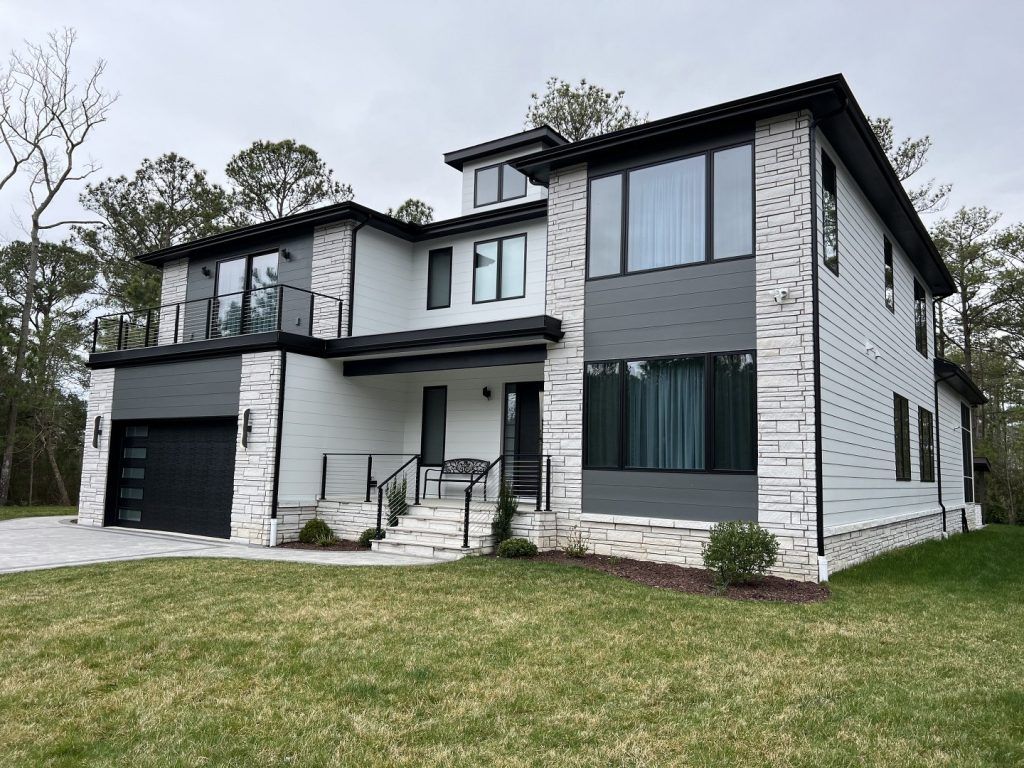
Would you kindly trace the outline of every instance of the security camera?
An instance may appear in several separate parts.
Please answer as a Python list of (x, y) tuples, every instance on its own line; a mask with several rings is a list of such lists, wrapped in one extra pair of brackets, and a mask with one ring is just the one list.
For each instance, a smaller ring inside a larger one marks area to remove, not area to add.
[(790, 296), (790, 292), (788, 288), (778, 288), (773, 291), (773, 299), (776, 304), (780, 304), (787, 300)]

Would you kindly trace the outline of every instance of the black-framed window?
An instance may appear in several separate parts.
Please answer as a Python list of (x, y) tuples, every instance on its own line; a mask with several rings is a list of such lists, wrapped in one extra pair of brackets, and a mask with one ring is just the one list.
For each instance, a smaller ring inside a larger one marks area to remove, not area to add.
[(528, 193), (526, 187), (527, 181), (525, 175), (518, 171), (506, 162), (476, 169), (474, 179), (474, 207), (478, 207), (507, 201), (523, 197)]
[(914, 311), (915, 333), (915, 345), (917, 350), (924, 356), (928, 357), (928, 332), (927, 299), (925, 289), (915, 278), (914, 283)]
[(972, 443), (972, 432), (971, 409), (965, 404), (961, 402), (961, 431), (964, 486), (964, 497), (966, 502), (974, 502), (974, 497), (973, 448)]
[(584, 418), (584, 466), (589, 469), (608, 469), (715, 472), (753, 472), (756, 468), (756, 370), (754, 353), (745, 351), (647, 359), (588, 362), (585, 367)]
[(526, 256), (527, 236), (523, 234), (514, 236), (478, 242), (474, 246), (473, 304), (503, 300), (521, 298), (525, 297)]
[(279, 249), (223, 259), (217, 262), (215, 270), (214, 289), (215, 296), (210, 309), (210, 324), (209, 333), (211, 337), (223, 337), (262, 331), (272, 330), (276, 327), (277, 313), (279, 266)]
[(822, 151), (822, 226), (823, 260), (826, 267), (836, 275), (839, 276), (839, 239), (837, 179), (836, 167), (829, 155)]
[(893, 398), (894, 414), (894, 430), (896, 473), (896, 479), (900, 481), (909, 481), (911, 477), (911, 456), (909, 402), (906, 398), (894, 392)]
[(895, 313), (894, 269), (892, 244), (887, 237), (883, 237), (883, 244), (884, 266), (884, 290), (885, 304), (890, 312)]
[(452, 247), (429, 250), (428, 259), (427, 294), (427, 310), (451, 307), (451, 299), (452, 253)]
[(712, 149), (696, 154), (591, 178), (589, 184), (588, 219), (588, 278), (596, 278), (684, 266), (723, 259), (753, 256), (753, 148), (748, 144)]
[(933, 414), (923, 407), (919, 407), (918, 411), (920, 482), (935, 482), (934, 431)]
[(422, 466), (441, 466), (444, 460), (446, 432), (447, 386), (428, 386), (423, 388), (422, 400), (421, 437), (420, 457)]

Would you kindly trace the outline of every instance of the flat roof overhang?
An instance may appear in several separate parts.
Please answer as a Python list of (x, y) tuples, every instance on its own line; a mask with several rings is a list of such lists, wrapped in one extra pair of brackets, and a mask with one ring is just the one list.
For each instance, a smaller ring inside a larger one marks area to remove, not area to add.
[(972, 405), (982, 405), (988, 402), (987, 398), (966, 372), (958, 365), (942, 358), (935, 358), (934, 363), (936, 383), (945, 383), (956, 391), (968, 402)]

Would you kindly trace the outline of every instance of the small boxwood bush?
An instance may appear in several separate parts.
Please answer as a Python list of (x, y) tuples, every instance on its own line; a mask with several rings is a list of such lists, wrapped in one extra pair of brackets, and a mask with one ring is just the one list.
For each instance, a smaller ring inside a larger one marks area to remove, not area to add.
[(501, 542), (497, 548), (497, 556), (505, 558), (533, 557), (538, 553), (538, 549), (535, 544), (523, 538), (510, 538)]
[[(365, 530), (359, 535), (358, 540), (361, 545), (366, 548), (370, 547), (372, 541), (377, 539), (377, 531), (376, 527), (372, 527)], [(381, 530), (381, 538), (384, 538), (384, 532)]]
[(729, 521), (717, 524), (711, 528), (709, 541), (702, 546), (702, 555), (706, 567), (715, 572), (719, 587), (724, 588), (732, 584), (745, 583), (764, 573), (775, 564), (778, 552), (778, 543), (776, 537), (753, 522)]
[(322, 520), (317, 517), (308, 521), (299, 533), (299, 541), (303, 543), (324, 546), (334, 543), (336, 538), (331, 528)]

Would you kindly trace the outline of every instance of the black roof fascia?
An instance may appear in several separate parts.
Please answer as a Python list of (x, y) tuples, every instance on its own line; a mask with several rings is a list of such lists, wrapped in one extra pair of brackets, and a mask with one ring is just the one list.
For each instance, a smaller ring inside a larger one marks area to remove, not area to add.
[(982, 405), (988, 402), (987, 398), (966, 372), (958, 365), (948, 360), (941, 358), (935, 358), (934, 363), (935, 376), (937, 382), (948, 384), (972, 405)]
[(550, 316), (542, 315), (515, 319), (379, 334), (332, 339), (325, 342), (325, 357), (347, 357), (469, 344), (539, 338), (548, 341), (557, 341), (562, 338), (561, 321)]
[(444, 162), (457, 170), (462, 171), (464, 164), (479, 158), (510, 151), (538, 143), (545, 147), (555, 147), (569, 143), (566, 139), (547, 125), (532, 129), (461, 149), (448, 152), (444, 154)]
[(956, 290), (953, 279), (890, 164), (844, 77), (836, 74), (733, 101), (658, 120), (536, 153), (512, 162), (513, 166), (538, 183), (547, 184), (553, 170), (586, 161), (596, 161), (627, 151), (639, 153), (684, 135), (708, 130), (711, 126), (759, 119), (791, 110), (807, 110), (821, 119), (819, 127), (845, 160), (846, 165), (902, 248), (914, 263), (936, 297), (948, 296)]

